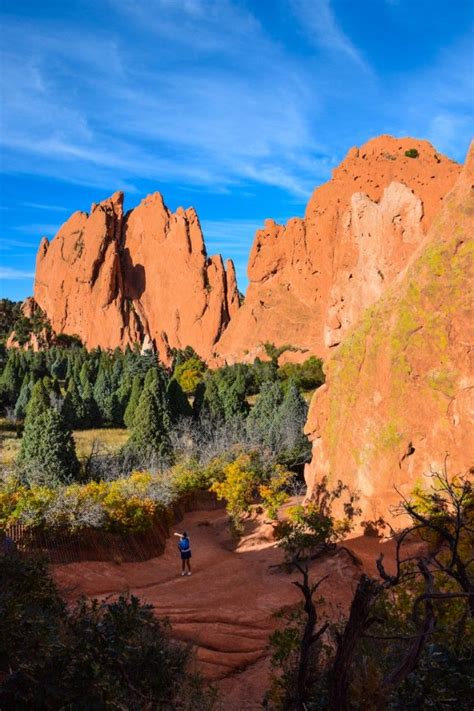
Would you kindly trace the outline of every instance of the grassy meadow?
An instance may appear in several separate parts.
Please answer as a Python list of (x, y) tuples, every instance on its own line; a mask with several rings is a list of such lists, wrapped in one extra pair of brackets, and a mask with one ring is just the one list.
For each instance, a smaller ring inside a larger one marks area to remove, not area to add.
[[(76, 451), (79, 459), (83, 459), (89, 455), (95, 440), (99, 445), (101, 450), (112, 453), (116, 452), (125, 444), (130, 434), (126, 428), (99, 428), (101, 429), (77, 430), (73, 432), (74, 439), (76, 444)], [(0, 418), (0, 465), (4, 465), (8, 466), (14, 463), (20, 449), (21, 439), (17, 436), (15, 427), (5, 418)]]

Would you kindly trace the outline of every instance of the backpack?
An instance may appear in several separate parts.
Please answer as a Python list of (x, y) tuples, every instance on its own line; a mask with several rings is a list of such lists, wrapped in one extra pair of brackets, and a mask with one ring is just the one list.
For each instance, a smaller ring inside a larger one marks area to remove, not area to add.
[(188, 551), (190, 548), (190, 543), (189, 538), (183, 538), (185, 539), (181, 539), (179, 543), (180, 550), (183, 552)]

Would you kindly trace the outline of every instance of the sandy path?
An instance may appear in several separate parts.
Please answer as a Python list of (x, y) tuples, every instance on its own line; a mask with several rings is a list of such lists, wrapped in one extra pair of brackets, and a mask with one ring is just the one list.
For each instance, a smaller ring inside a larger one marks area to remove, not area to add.
[[(172, 535), (162, 556), (140, 563), (84, 562), (53, 566), (55, 578), (68, 598), (73, 599), (80, 594), (101, 597), (111, 594), (131, 593), (154, 605), (157, 615), (168, 617), (172, 624), (173, 636), (192, 643), (196, 651), (197, 666), (206, 677), (217, 682), (229, 711), (261, 708), (259, 703), (268, 684), (268, 663), (266, 648), (269, 634), (276, 624), (273, 614), (283, 606), (299, 601), (301, 595), (291, 583), (295, 576), (277, 572), (269, 566), (281, 561), (281, 554), (271, 539), (271, 527), (257, 521), (248, 521), (246, 533), (237, 550), (232, 550), (227, 527), (227, 516), (223, 510), (187, 513), (179, 530), (186, 529), (191, 540), (193, 574), (189, 577), (180, 577), (181, 566), (177, 548), (177, 539)], [(314, 563), (312, 573), (314, 578), (329, 574), (329, 579), (322, 584), (321, 592), (329, 601), (329, 614), (336, 613), (339, 606), (345, 608), (356, 584), (358, 570), (346, 555)], [(354, 539), (351, 546), (370, 568), (381, 546), (375, 539)]]

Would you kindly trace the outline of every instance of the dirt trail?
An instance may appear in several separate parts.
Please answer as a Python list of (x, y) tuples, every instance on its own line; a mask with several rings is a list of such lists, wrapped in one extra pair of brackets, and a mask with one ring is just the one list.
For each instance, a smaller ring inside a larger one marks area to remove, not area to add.
[[(268, 660), (266, 650), (269, 633), (277, 626), (273, 614), (283, 606), (296, 603), (300, 599), (298, 590), (290, 582), (296, 578), (269, 567), (281, 561), (281, 554), (271, 538), (271, 527), (260, 520), (250, 520), (237, 550), (233, 550), (227, 527), (227, 514), (222, 510), (192, 512), (186, 515), (178, 530), (186, 530), (191, 540), (193, 575), (181, 578), (177, 539), (171, 535), (163, 555), (145, 562), (136, 563), (86, 562), (54, 566), (54, 576), (68, 598), (72, 599), (81, 594), (100, 597), (124, 593), (134, 594), (154, 605), (157, 615), (168, 617), (172, 624), (173, 636), (192, 643), (196, 651), (197, 666), (204, 675), (218, 684), (228, 710), (258, 709), (264, 692), (268, 686)], [(313, 564), (312, 577), (330, 576), (319, 589), (328, 601), (328, 612), (331, 616), (347, 606), (356, 584), (359, 571), (348, 555), (339, 555)], [(365, 538), (348, 542), (369, 570), (374, 573), (373, 562), (381, 549), (377, 540)]]

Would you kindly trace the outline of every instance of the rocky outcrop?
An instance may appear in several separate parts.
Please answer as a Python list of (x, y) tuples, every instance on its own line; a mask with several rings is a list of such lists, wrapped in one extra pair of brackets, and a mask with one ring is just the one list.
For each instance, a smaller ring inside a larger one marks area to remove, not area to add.
[[(328, 183), (316, 189), (308, 204), (304, 219), (291, 219), (285, 227), (270, 220), (256, 234), (248, 265), (249, 284), (244, 303), (218, 343), (217, 350), (222, 360), (229, 362), (253, 358), (261, 353), (261, 344), (266, 341), (281, 345), (288, 343), (302, 349), (303, 353), (291, 357), (306, 358), (308, 353), (326, 355), (329, 348), (338, 344), (366, 307), (375, 302), (405, 266), (408, 260), (423, 240), (442, 201), (458, 176), (460, 166), (437, 152), (429, 142), (381, 136), (358, 148), (351, 149)], [(408, 157), (405, 152), (417, 150), (417, 157)]]
[(9, 335), (5, 344), (7, 348), (17, 348), (27, 350), (32, 350), (36, 352), (45, 348), (55, 345), (55, 341), (51, 326), (45, 315), (32, 297), (27, 297), (21, 305), (20, 314), (20, 319), (14, 324), (14, 328)]
[(168, 211), (159, 192), (149, 196), (126, 215), (123, 211), (123, 194), (119, 192), (100, 204), (92, 206), (90, 214), (76, 212), (65, 223), (51, 242), (44, 238), (38, 250), (34, 299), (47, 315), (55, 332), (77, 335), (87, 347), (116, 348), (150, 339), (158, 349), (163, 360), (167, 359), (170, 348), (190, 345), (204, 358), (210, 358), (215, 343), (239, 305), (234, 268), (230, 261), (225, 269), (220, 255), (208, 258), (197, 214), (193, 209), (179, 209), (174, 214)]
[[(326, 364), (327, 383), (313, 396), (306, 430), (313, 442), (313, 457), (305, 472), (310, 494), (315, 481), (324, 475), (344, 481), (360, 491), (363, 510), (369, 519), (386, 513), (401, 498), (394, 488), (407, 495), (430, 469), (442, 471), (446, 456), (448, 473), (465, 473), (474, 464), (474, 372), (473, 367), (474, 291), (473, 235), (474, 229), (474, 148), (453, 190), (445, 197), (442, 208), (434, 219), (426, 240), (413, 256), (409, 265), (377, 303), (365, 311), (358, 325), (334, 352)], [(380, 219), (376, 207), (358, 196), (355, 207), (367, 225)], [(420, 208), (413, 199), (409, 211), (414, 225)], [(359, 234), (365, 234), (367, 228), (363, 225)]]

